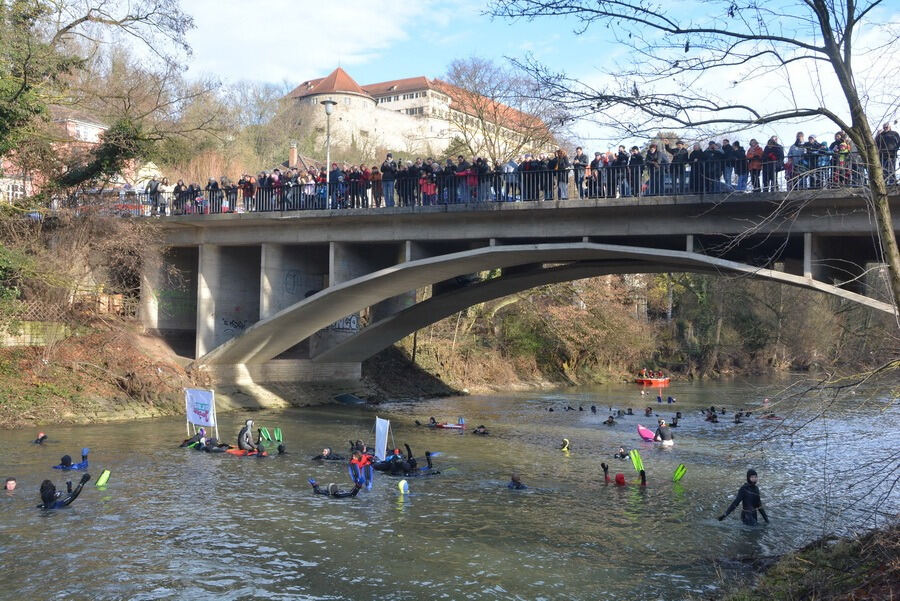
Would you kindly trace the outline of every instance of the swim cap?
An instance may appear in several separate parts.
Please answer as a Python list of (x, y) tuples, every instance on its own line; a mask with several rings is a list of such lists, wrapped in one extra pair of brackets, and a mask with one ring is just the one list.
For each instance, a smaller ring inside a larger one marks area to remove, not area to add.
[(61, 457), (61, 465), (66, 466), (71, 466), (72, 462), (71, 458), (69, 455), (65, 455)]
[(56, 500), (56, 489), (54, 484), (49, 480), (44, 480), (40, 487), (40, 496), (44, 505), (48, 507)]
[(408, 493), (409, 492), (409, 488), (407, 480), (406, 481), (405, 479), (398, 482), (398, 488), (402, 494)]
[(624, 474), (618, 472), (615, 476), (615, 484), (618, 485), (625, 485), (626, 483)]
[(330, 495), (335, 495), (338, 491), (338, 485), (335, 483), (330, 483), (328, 486), (328, 490)]

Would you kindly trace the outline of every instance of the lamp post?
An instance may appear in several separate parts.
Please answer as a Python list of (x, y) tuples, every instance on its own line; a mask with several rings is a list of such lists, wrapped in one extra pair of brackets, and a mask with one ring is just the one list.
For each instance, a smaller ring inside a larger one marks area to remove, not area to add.
[(331, 198), (330, 179), (330, 117), (337, 102), (330, 99), (319, 102), (325, 107), (326, 119), (326, 194), (329, 199)]

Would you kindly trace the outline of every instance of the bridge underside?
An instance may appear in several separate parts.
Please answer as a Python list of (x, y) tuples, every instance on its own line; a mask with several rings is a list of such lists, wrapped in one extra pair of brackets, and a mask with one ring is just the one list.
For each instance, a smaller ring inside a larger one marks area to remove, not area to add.
[[(310, 346), (310, 356), (317, 362), (360, 361), (416, 330), (471, 305), (543, 284), (618, 273), (693, 272), (760, 278), (831, 294), (892, 314), (895, 310), (891, 305), (813, 278), (813, 246), (807, 237), (799, 266), (793, 270), (803, 275), (760, 267), (686, 250), (651, 248), (582, 241), (536, 244), (506, 243), (416, 258), (407, 243), (406, 256), (394, 265), (396, 252), (372, 248), (356, 257), (369, 265), (358, 277), (350, 277), (352, 269), (339, 278), (334, 246), (331, 255), (331, 273), (326, 287), (303, 284), (309, 296), (278, 310), (256, 306), (260, 319), (229, 340), (202, 352), (199, 343), (196, 363), (201, 366), (259, 364), (269, 361), (333, 324), (368, 307), (381, 307), (372, 323), (357, 334)], [(502, 276), (444, 292), (435, 285), (433, 297), (417, 304), (409, 300), (411, 291), (470, 274), (500, 268)], [(263, 275), (261, 287), (266, 288), (266, 248), (262, 250)], [(205, 315), (198, 309), (198, 340)], [(693, 240), (689, 237), (688, 249), (694, 248)], [(251, 253), (249, 263), (258, 259)]]

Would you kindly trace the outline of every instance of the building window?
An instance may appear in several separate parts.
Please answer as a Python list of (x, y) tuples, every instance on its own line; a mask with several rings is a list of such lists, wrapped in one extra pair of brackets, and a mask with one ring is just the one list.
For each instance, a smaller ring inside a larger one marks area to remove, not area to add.
[(393, 100), (395, 101), (399, 101), (400, 99), (400, 97), (398, 96), (393, 96)]

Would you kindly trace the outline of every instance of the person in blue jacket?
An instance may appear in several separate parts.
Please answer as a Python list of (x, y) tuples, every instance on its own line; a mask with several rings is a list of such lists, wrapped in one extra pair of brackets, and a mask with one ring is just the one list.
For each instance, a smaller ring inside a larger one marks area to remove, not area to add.
[(73, 464), (70, 455), (63, 455), (59, 465), (53, 466), (56, 469), (69, 471), (70, 470), (84, 470), (88, 468), (88, 460), (89, 448), (86, 447), (82, 449), (82, 462)]
[(67, 482), (67, 492), (64, 494), (56, 490), (55, 485), (49, 480), (44, 480), (40, 487), (40, 495), (42, 503), (36, 507), (43, 509), (58, 509), (70, 505), (80, 494), (84, 486), (91, 478), (90, 474), (85, 473), (82, 477), (77, 487), (73, 491), (71, 482)]

